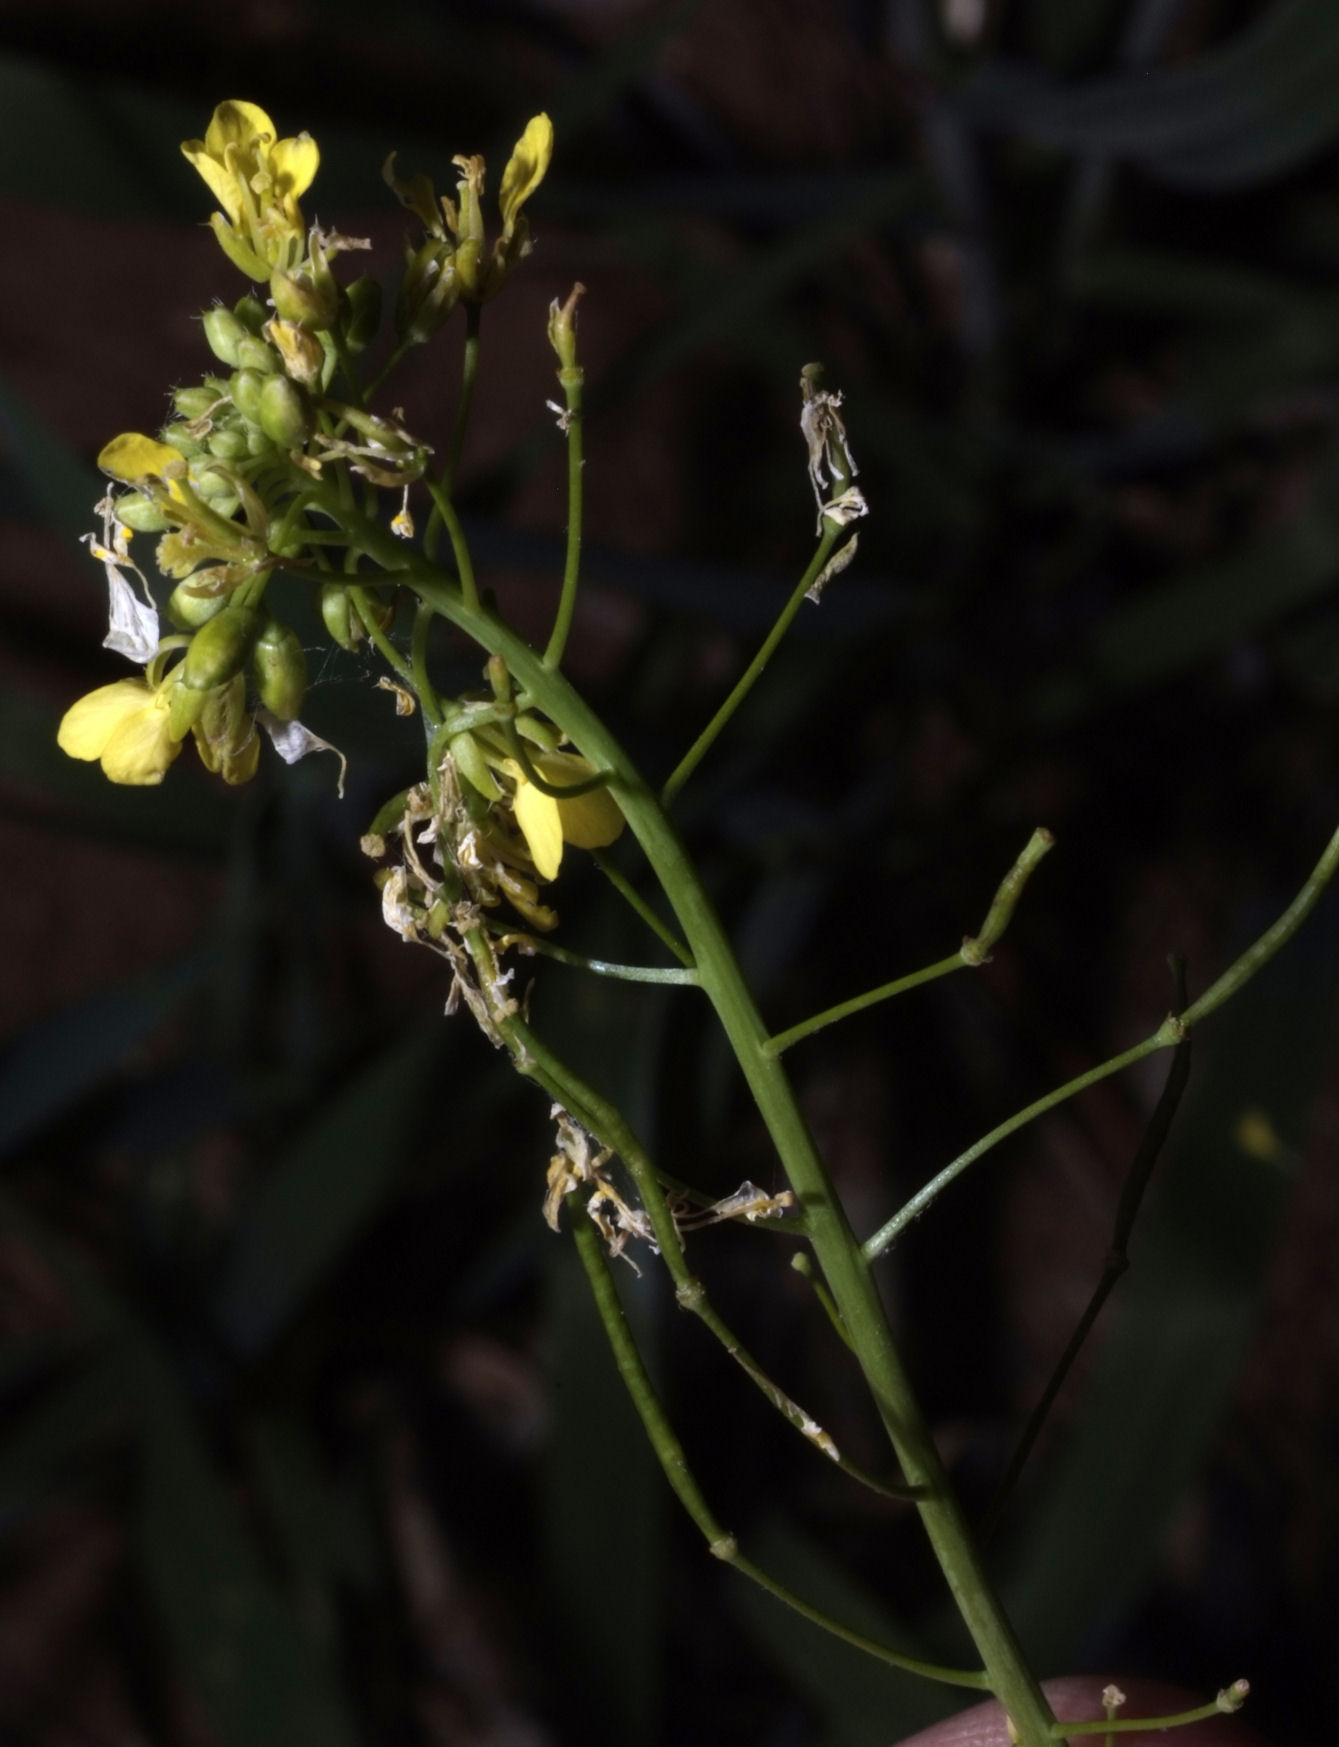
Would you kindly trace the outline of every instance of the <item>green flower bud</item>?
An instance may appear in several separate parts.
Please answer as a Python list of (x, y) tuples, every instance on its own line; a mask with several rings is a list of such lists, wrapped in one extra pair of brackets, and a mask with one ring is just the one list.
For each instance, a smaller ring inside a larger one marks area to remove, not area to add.
[(253, 718), (246, 708), (244, 679), (239, 673), (228, 683), (205, 693), (203, 706), (193, 727), (198, 754), (205, 769), (223, 776), (225, 782), (235, 785), (250, 780), (258, 767), (259, 739)]
[(264, 303), (253, 295), (248, 294), (242, 297), (234, 307), (233, 313), (252, 335), (259, 336), (265, 323), (269, 318), (269, 312)]
[(175, 390), (172, 397), (174, 408), (182, 419), (192, 422), (209, 415), (220, 397), (206, 383)]
[(495, 801), (501, 797), (501, 790), (494, 779), (478, 744), (471, 733), (463, 732), (452, 737), (449, 743), (450, 752), (462, 777), (487, 801)]
[(115, 511), (116, 519), (136, 532), (149, 533), (164, 532), (172, 525), (151, 501), (139, 493), (130, 493), (117, 499)]
[(174, 423), (165, 427), (162, 434), (163, 440), (178, 450), (181, 455), (189, 459), (201, 455), (204, 451), (203, 445), (197, 437), (193, 435), (189, 426), (181, 423)]
[(233, 312), (220, 306), (215, 306), (204, 313), (202, 320), (205, 339), (214, 355), (225, 364), (235, 367), (238, 361), (237, 354), (239, 343), (249, 337), (248, 330)]
[(370, 276), (365, 275), (353, 281), (344, 291), (346, 310), (344, 334), (346, 344), (351, 354), (358, 355), (375, 339), (380, 323), (382, 300), (382, 289), (380, 283)]
[(248, 430), (247, 437), (248, 452), (251, 457), (259, 457), (272, 453), (275, 445), (272, 440), (260, 427), (256, 426)]
[(182, 684), (197, 690), (209, 690), (225, 684), (239, 672), (260, 626), (260, 615), (254, 608), (235, 604), (226, 607), (197, 631), (186, 653), (182, 666)]
[(258, 427), (260, 423), (260, 395), (267, 377), (255, 369), (238, 369), (230, 378), (229, 391), (235, 407), (248, 424)]
[[(220, 501), (234, 493), (234, 484), (222, 470), (209, 465), (197, 466), (190, 476), (190, 482), (199, 497), (208, 501), (210, 508), (225, 516), (231, 513), (223, 508)], [(214, 439), (210, 438), (211, 454), (221, 459), (231, 459), (235, 457), (220, 455), (213, 447)], [(242, 454), (246, 453), (244, 442)]]
[(360, 622), (353, 613), (347, 587), (334, 583), (327, 583), (322, 586), (320, 593), (320, 611), (327, 631), (335, 643), (350, 653), (355, 651), (362, 628)]
[(228, 603), (228, 596), (223, 593), (215, 595), (204, 595), (188, 592), (188, 584), (179, 584), (168, 599), (166, 610), (169, 618), (180, 630), (195, 630), (216, 617)]
[(301, 641), (291, 629), (271, 619), (265, 626), (255, 644), (252, 659), (257, 692), (262, 705), (281, 720), (290, 721), (297, 717), (305, 694), (307, 683), (307, 663)]
[[(207, 440), (206, 447), (212, 456), (225, 461), (235, 461), (245, 458), (248, 454), (247, 438), (244, 430), (224, 428), (213, 432)], [(223, 489), (227, 489), (227, 482), (223, 482)], [(210, 476), (218, 479), (218, 474)], [(210, 494), (202, 492), (202, 496)]]
[(285, 376), (274, 376), (265, 381), (259, 397), (259, 422), (264, 433), (277, 445), (285, 449), (301, 448), (311, 435), (313, 424), (310, 402), (302, 388)]
[(309, 272), (289, 273), (276, 270), (270, 279), (270, 291), (276, 313), (280, 319), (314, 330), (331, 328), (337, 316), (339, 306), (338, 289), (328, 271), (323, 277), (323, 283), (318, 284)]
[(237, 349), (237, 364), (240, 369), (259, 371), (262, 375), (277, 374), (281, 369), (281, 361), (277, 352), (262, 339), (248, 334), (239, 343)]

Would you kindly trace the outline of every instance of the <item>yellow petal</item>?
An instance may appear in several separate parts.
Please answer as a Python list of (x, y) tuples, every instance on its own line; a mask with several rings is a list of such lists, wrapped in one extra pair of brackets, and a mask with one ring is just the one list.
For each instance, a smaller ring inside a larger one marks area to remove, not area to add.
[(108, 442), (98, 456), (97, 466), (115, 478), (133, 483), (147, 477), (161, 478), (168, 464), (184, 462), (184, 457), (174, 447), (138, 433), (122, 433)]
[(259, 136), (267, 136), (271, 142), (276, 138), (276, 129), (269, 115), (260, 106), (241, 100), (226, 100), (216, 107), (206, 132), (204, 147), (210, 154), (221, 159), (230, 144), (245, 146), (252, 144)]
[(514, 810), (517, 823), (525, 839), (537, 872), (543, 880), (555, 879), (561, 865), (563, 832), (559, 803), (539, 790), (522, 776), (518, 774), (514, 802)]
[(564, 841), (581, 848), (590, 849), (605, 847), (616, 840), (624, 827), (624, 818), (615, 800), (606, 788), (598, 788), (581, 797), (557, 802)]
[(99, 688), (77, 700), (64, 715), (58, 730), (58, 745), (68, 756), (87, 761), (100, 759), (109, 740), (129, 717), (143, 710), (152, 698), (151, 690), (143, 680), (125, 679)]
[(226, 162), (208, 153), (201, 141), (183, 142), (182, 151), (192, 166), (203, 179), (231, 222), (235, 225), (241, 224), (243, 216), (243, 201), (238, 190), (236, 173)]
[(284, 201), (295, 200), (311, 186), (319, 166), (319, 151), (316, 141), (304, 131), (298, 137), (278, 141), (268, 155), (278, 194)]
[(553, 146), (553, 126), (547, 114), (541, 113), (529, 122), (503, 173), (499, 190), (499, 205), (505, 232), (510, 233), (522, 206), (542, 181), (551, 161)]
[(112, 782), (125, 785), (142, 786), (160, 784), (168, 768), (180, 752), (180, 743), (174, 740), (170, 732), (169, 712), (166, 700), (151, 693), (148, 702), (133, 714), (128, 714), (111, 735), (103, 751), (101, 760), (103, 771)]

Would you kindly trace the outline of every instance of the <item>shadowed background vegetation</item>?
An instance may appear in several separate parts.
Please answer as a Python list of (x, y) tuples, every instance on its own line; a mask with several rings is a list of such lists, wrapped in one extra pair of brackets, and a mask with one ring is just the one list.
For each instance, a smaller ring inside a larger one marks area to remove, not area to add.
[[(305, 719), (352, 758), (344, 802), (318, 759), (226, 792), (184, 759), (159, 792), (117, 791), (54, 749), (62, 708), (124, 667), (102, 650), (103, 582), (82, 549), (105, 438), (162, 422), (166, 389), (208, 368), (197, 312), (242, 287), (203, 228), (208, 199), (177, 150), (223, 97), (248, 97), (323, 146), (311, 214), (375, 241), (389, 274), (403, 226), (378, 172), (387, 150), (449, 187), (454, 151), (504, 152), (537, 107), (555, 119), (556, 166), (531, 208), (537, 251), (484, 319), (482, 379), (460, 498), (482, 575), (536, 637), (555, 604), (566, 496), (543, 321), (549, 299), (584, 280), (589, 558), (571, 665), (651, 775), (665, 775), (758, 643), (811, 549), (813, 511), (797, 429), (799, 367), (821, 357), (840, 388), (871, 511), (857, 562), (798, 623), (766, 682), (681, 799), (680, 814), (775, 1027), (952, 951), (1037, 823), (1059, 838), (994, 961), (796, 1047), (793, 1069), (858, 1229), (871, 1229), (971, 1139), (1033, 1096), (1148, 1033), (1174, 1000), (1167, 954), (1184, 955), (1193, 995), (1287, 902), (1335, 825), (1339, 668), (1339, 12), (1330, 0), (720, 0), (691, 4), (88, 6), (15, 3), (0, 14), (0, 834), (6, 872), (0, 947), (0, 1734), (27, 1747), (83, 1742), (224, 1747), (536, 1747), (549, 1742), (880, 1746), (939, 1714), (942, 1697), (851, 1655), (716, 1568), (669, 1500), (615, 1375), (569, 1248), (539, 1220), (548, 1112), (463, 1018), (444, 1020), (442, 967), (384, 930), (357, 837), (415, 767), (416, 738), (359, 660), (319, 656)], [(994, 1546), (1004, 1590), (1041, 1671), (1151, 1672), (1212, 1690), (1243, 1673), (1278, 1747), (1324, 1740), (1337, 1591), (1339, 1088), (1333, 1049), (1339, 906), (1327, 900), (1302, 938), (1206, 1030), (1125, 1281)], [(1165, 1068), (1159, 1059), (1070, 1105), (978, 1166), (882, 1264), (917, 1379), (971, 1508), (981, 1511), (1101, 1265), (1117, 1197)], [(788, 1436), (648, 1268), (621, 1285), (717, 1512), (782, 1576), (853, 1623), (946, 1658), (962, 1655), (917, 1526)], [(534, 1016), (626, 1109), (665, 1166), (713, 1191), (779, 1185), (755, 1117), (690, 993), (606, 984), (542, 963)], [(879, 1435), (783, 1242), (717, 1230), (689, 1251), (750, 1347), (857, 1460), (879, 1463)], [(574, 856), (557, 891), (569, 942), (614, 958), (643, 952), (608, 888)], [(425, 354), (408, 423), (441, 431), (455, 401), (450, 339)], [(458, 648), (454, 686), (478, 685), (478, 659)]]

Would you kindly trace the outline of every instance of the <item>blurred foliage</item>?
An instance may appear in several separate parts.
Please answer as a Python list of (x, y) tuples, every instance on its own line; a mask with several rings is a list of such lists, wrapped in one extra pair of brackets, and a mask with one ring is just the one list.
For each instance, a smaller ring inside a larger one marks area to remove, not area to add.
[[(350, 230), (384, 202), (376, 171), (391, 146), (446, 184), (453, 150), (498, 148), (542, 102), (558, 124), (559, 156), (533, 217), (540, 248), (510, 298), (537, 338), (485, 351), (481, 447), (464, 502), (480, 563), (524, 613), (560, 567), (560, 496), (539, 346), (544, 301), (580, 273), (594, 374), (585, 684), (651, 773), (666, 772), (764, 631), (809, 548), (811, 511), (794, 426), (799, 365), (822, 356), (841, 387), (872, 513), (856, 567), (811, 611), (680, 810), (776, 1027), (952, 949), (1036, 822), (1061, 839), (994, 965), (796, 1049), (795, 1070), (858, 1224), (869, 1226), (999, 1116), (1147, 1030), (1171, 1000), (1162, 955), (1184, 951), (1197, 989), (1288, 898), (1334, 824), (1333, 705), (1338, 694), (1339, 16), (1330, 0), (966, 0), (645, 6), (293, 4), (279, 10), (10, 5), (0, 23), (0, 187), (15, 261), (3, 294), (29, 320), (34, 282), (72, 324), (25, 348), (0, 322), (0, 507), (13, 534), (70, 542), (87, 527), (97, 442), (57, 390), (61, 352), (151, 276), (153, 301), (116, 316), (152, 397), (164, 381), (156, 322), (186, 316), (172, 252), (204, 213), (177, 149), (221, 96), (249, 96), (323, 144), (319, 215)], [(305, 766), (238, 800), (181, 771), (156, 795), (115, 792), (53, 750), (62, 704), (101, 675), (93, 566), (85, 611), (6, 560), (0, 824), (12, 831), (6, 926), (26, 975), (0, 1066), (1, 1620), (28, 1619), (31, 1654), (0, 1673), (0, 1729), (35, 1747), (70, 1733), (188, 1743), (890, 1742), (943, 1703), (735, 1590), (675, 1516), (627, 1407), (566, 1249), (539, 1222), (546, 1111), (442, 1005), (442, 980), (381, 929), (356, 838), (414, 757), (351, 666), (322, 672), (311, 719), (355, 759), (344, 804)], [(1279, 1747), (1322, 1737), (1323, 1628), (1336, 1603), (1333, 1348), (1293, 1230), (1291, 1390), (1240, 1392), (1239, 1377), (1317, 1100), (1333, 1104), (1335, 907), (1197, 1042), (1197, 1073), (1112, 1320), (999, 1544), (1001, 1578), (1044, 1669), (1146, 1670), (1212, 1688), (1243, 1672)], [(909, 1235), (886, 1265), (918, 1375), (971, 1507), (981, 1509), (1101, 1257), (1103, 1223), (1155, 1090), (1144, 1081), (1087, 1101), (1006, 1150)], [(960, 1655), (916, 1527), (791, 1444), (654, 1280), (625, 1275), (628, 1302), (719, 1512), (794, 1582), (857, 1626)], [(549, 964), (536, 979), (536, 1020), (618, 1096), (659, 1157), (726, 1191), (773, 1168), (720, 1044), (684, 995), (598, 984)], [(879, 1444), (782, 1244), (708, 1231), (694, 1257), (752, 1349), (861, 1461)], [(589, 950), (636, 953), (606, 887), (577, 869), (563, 874), (563, 919)], [(1264, 1114), (1279, 1146), (1264, 1163), (1237, 1139), (1243, 1113)], [(1310, 1238), (1339, 1235), (1322, 1190)]]

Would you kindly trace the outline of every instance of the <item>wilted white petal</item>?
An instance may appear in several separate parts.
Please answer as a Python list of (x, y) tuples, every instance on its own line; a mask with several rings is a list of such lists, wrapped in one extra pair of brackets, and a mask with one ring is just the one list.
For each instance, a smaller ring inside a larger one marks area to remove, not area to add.
[(340, 799), (344, 798), (344, 785), (347, 772), (347, 758), (336, 747), (315, 734), (298, 721), (284, 721), (263, 708), (256, 710), (255, 719), (268, 735), (281, 759), (290, 766), (312, 752), (325, 751), (333, 752), (340, 762), (340, 772), (337, 791)]
[(806, 598), (814, 603), (820, 600), (823, 590), (829, 581), (848, 567), (854, 558), (858, 549), (858, 533), (853, 533), (850, 539), (834, 553), (806, 592)]
[(417, 922), (408, 900), (408, 879), (405, 869), (401, 867), (393, 869), (381, 888), (383, 918), (387, 925), (408, 942), (412, 943), (418, 940)]
[[(146, 665), (157, 652), (160, 637), (158, 614), (152, 606), (144, 603), (111, 559), (104, 559), (109, 593), (109, 628), (102, 645), (141, 665)], [(95, 549), (95, 555), (100, 555), (104, 549)]]

